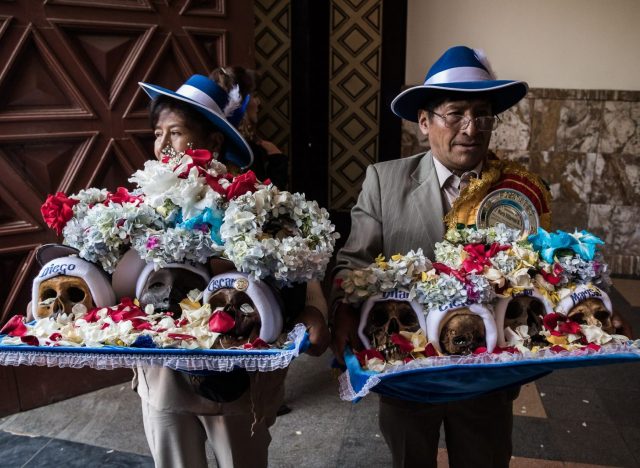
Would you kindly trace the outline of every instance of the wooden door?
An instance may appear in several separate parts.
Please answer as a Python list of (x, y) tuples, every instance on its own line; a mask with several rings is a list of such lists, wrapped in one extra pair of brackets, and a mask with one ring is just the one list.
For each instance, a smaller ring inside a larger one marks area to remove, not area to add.
[[(22, 0), (0, 2), (0, 325), (15, 314), (24, 314), (31, 293), (31, 281), (39, 269), (33, 253), (39, 244), (60, 241), (44, 223), (39, 209), (47, 194), (59, 191), (73, 193), (87, 187), (115, 188), (127, 184), (127, 178), (152, 155), (152, 141), (147, 112), (148, 98), (136, 84), (143, 80), (175, 90), (191, 73), (206, 74), (218, 65), (233, 64), (253, 66), (253, 1), (247, 0)], [(72, 391), (91, 389), (92, 381), (105, 380), (99, 371), (43, 370), (39, 373), (17, 368), (0, 370), (0, 377), (9, 379), (0, 388), (0, 398), (30, 394), (12, 407), (24, 409), (58, 399), (66, 392), (43, 387), (35, 394), (23, 390), (33, 376), (56, 387), (60, 381), (82, 381)], [(83, 372), (92, 378), (59, 379), (52, 376), (56, 373)], [(119, 381), (129, 376), (130, 371), (115, 372)], [(0, 414), (13, 406), (6, 402)]]

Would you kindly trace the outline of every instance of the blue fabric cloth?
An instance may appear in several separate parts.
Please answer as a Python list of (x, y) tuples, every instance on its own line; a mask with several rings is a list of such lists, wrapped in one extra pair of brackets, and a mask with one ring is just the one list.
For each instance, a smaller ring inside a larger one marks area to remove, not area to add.
[(440, 403), (477, 397), (484, 394), (533, 381), (559, 369), (580, 367), (636, 361), (640, 361), (640, 355), (631, 353), (578, 356), (559, 360), (551, 359), (534, 359), (523, 361), (482, 364), (451, 365), (434, 368), (413, 369), (390, 374), (379, 373), (362, 369), (356, 357), (350, 350), (346, 350), (345, 359), (352, 388), (357, 394), (375, 376), (381, 381), (370, 390), (382, 395), (407, 400), (431, 403)]

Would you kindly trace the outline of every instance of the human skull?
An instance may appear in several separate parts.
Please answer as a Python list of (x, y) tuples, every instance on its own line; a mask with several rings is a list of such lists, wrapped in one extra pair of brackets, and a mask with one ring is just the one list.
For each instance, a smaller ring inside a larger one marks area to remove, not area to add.
[(450, 312), (445, 318), (440, 333), (439, 340), (441, 349), (444, 354), (455, 355), (465, 355), (472, 354), (479, 347), (487, 346), (485, 326), (482, 317), (472, 312), (467, 308), (463, 308)]
[(571, 320), (580, 324), (589, 325), (593, 325), (601, 327), (604, 332), (611, 334), (615, 333), (615, 328), (612, 322), (610, 313), (605, 306), (602, 301), (596, 298), (587, 298), (579, 303), (569, 310), (567, 317)]
[(212, 310), (222, 308), (224, 312), (230, 315), (235, 321), (234, 327), (219, 338), (214, 344), (214, 348), (226, 348), (243, 345), (245, 343), (250, 343), (260, 336), (261, 322), (260, 315), (254, 303), (247, 293), (233, 288), (224, 288), (216, 291), (209, 300)]
[(410, 302), (404, 301), (389, 300), (387, 301), (380, 301), (374, 304), (369, 312), (363, 332), (371, 344), (371, 347), (381, 352), (387, 360), (392, 360), (401, 359), (407, 355), (401, 352), (398, 346), (391, 341), (391, 336), (402, 331), (414, 333), (420, 329), (420, 324), (417, 316)]
[(524, 325), (528, 325), (528, 335), (532, 337), (538, 335), (542, 330), (542, 317), (545, 311), (543, 303), (538, 298), (527, 296), (519, 296), (512, 299), (508, 305), (505, 313), (504, 324), (504, 328), (510, 327), (514, 332), (518, 326)]
[(164, 268), (150, 273), (141, 291), (139, 300), (143, 308), (151, 303), (156, 311), (169, 311), (174, 313), (176, 318), (181, 315), (181, 309), (179, 303), (187, 297), (188, 292), (194, 289), (203, 290), (207, 284), (205, 279), (199, 274), (183, 268)]
[(62, 275), (47, 279), (41, 282), (39, 286), (37, 310), (35, 316), (40, 319), (50, 317), (54, 317), (61, 313), (69, 315), (72, 313), (74, 306), (80, 305), (84, 307), (85, 312), (93, 308), (94, 304), (90, 290), (87, 284), (83, 279), (73, 276)]

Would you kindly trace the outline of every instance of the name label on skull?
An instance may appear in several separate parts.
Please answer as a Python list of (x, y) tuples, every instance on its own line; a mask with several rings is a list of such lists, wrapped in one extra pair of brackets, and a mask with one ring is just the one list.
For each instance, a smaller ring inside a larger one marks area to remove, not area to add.
[(38, 277), (43, 278), (50, 276), (57, 275), (66, 275), (68, 271), (72, 271), (76, 269), (76, 264), (53, 264), (55, 265), (50, 265), (43, 269), (40, 273)]
[(473, 302), (466, 300), (455, 300), (451, 302), (450, 303), (439, 306), (439, 310), (443, 312), (452, 309), (459, 308), (467, 306)]
[(387, 299), (391, 298), (394, 299), (408, 299), (409, 297), (409, 293), (405, 291), (392, 290), (392, 291), (383, 292), (382, 295), (383, 299)]
[(591, 289), (587, 289), (580, 292), (570, 294), (574, 306), (585, 300), (589, 298), (597, 298), (602, 299), (602, 294), (598, 291)]
[(235, 289), (239, 291), (244, 291), (248, 289), (249, 283), (245, 278), (219, 278), (211, 281), (208, 286), (207, 289), (212, 292), (221, 289)]
[(513, 298), (517, 298), (526, 296), (533, 297), (533, 291), (529, 289), (526, 289), (521, 291), (513, 293), (512, 296)]

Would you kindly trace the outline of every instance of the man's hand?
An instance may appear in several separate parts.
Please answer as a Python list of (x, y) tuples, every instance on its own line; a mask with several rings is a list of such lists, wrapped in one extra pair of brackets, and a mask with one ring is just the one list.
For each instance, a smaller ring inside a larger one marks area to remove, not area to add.
[(344, 352), (346, 345), (349, 345), (354, 351), (363, 347), (357, 333), (360, 319), (359, 310), (354, 309), (350, 304), (342, 303), (337, 306), (333, 317), (332, 338), (331, 347), (336, 359), (340, 364), (344, 365)]
[(296, 322), (302, 322), (307, 328), (309, 336), (310, 345), (306, 351), (307, 354), (314, 356), (320, 356), (325, 352), (329, 345), (331, 338), (330, 332), (323, 314), (316, 307), (310, 306), (306, 306), (302, 313), (297, 318)]
[(614, 326), (616, 334), (624, 335), (630, 339), (633, 339), (632, 334), (633, 334), (631, 325), (625, 320), (623, 318), (618, 312), (614, 311), (611, 318), (613, 327)]

